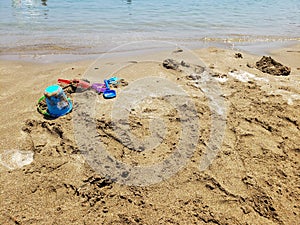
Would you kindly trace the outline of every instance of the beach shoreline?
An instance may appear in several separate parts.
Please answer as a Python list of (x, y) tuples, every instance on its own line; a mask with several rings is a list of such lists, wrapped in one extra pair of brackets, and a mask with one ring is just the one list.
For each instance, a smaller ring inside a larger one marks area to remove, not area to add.
[(217, 39), (199, 40), (170, 41), (164, 40), (154, 39), (126, 42), (120, 45), (113, 45), (109, 48), (103, 46), (101, 47), (94, 46), (84, 47), (84, 46), (53, 44), (38, 44), (25, 46), (1, 48), (0, 53), (0, 60), (8, 60), (15, 61), (13, 60), (43, 63), (68, 62), (86, 60), (95, 60), (99, 57), (112, 53), (117, 53), (121, 55), (126, 54), (147, 54), (150, 50), (158, 53), (164, 50), (170, 50), (181, 47), (192, 50), (195, 50), (204, 48), (215, 47), (244, 52), (255, 55), (265, 55), (269, 54), (273, 51), (284, 48), (291, 48), (299, 46), (299, 38), (287, 40), (276, 39), (272, 40), (255, 38), (257, 39), (243, 39), (239, 40), (231, 39), (227, 39), (221, 40)]

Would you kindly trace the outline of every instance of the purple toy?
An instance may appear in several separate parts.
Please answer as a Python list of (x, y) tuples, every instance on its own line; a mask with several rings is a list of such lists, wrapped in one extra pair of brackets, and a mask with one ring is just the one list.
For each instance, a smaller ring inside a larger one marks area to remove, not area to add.
[(106, 89), (106, 85), (101, 83), (93, 83), (91, 87), (93, 89), (99, 94), (104, 92)]

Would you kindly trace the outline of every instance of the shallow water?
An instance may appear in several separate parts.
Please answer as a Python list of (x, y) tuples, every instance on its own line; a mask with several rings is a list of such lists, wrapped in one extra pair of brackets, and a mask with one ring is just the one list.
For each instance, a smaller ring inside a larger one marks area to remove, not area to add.
[(58, 1), (54, 0), (49, 1), (45, 0), (0, 0), (0, 47), (5, 53), (9, 48), (16, 52), (23, 50), (32, 51), (32, 52), (43, 49), (44, 53), (51, 52), (58, 52), (64, 50), (75, 53), (97, 53), (128, 42), (146, 40), (160, 40), (178, 43), (188, 43), (196, 45), (200, 43), (239, 43), (300, 40), (300, 0), (281, 1), (277, 0), (246, 0), (242, 1), (224, 0), (211, 1), (207, 0), (126, 0), (107, 1), (101, 0), (91, 0), (87, 1), (73, 0)]

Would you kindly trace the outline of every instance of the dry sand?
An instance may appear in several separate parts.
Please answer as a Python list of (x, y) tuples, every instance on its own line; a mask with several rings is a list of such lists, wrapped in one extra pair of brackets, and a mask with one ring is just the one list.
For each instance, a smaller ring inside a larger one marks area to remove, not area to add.
[[(236, 51), (213, 48), (196, 50), (195, 54), (211, 69), (211, 76), (220, 84), (221, 96), (226, 106), (226, 120), (224, 138), (217, 156), (206, 170), (200, 172), (199, 164), (209, 142), (210, 122), (213, 118), (206, 94), (188, 74), (166, 69), (162, 66), (162, 59), (167, 57), (194, 63), (184, 52), (162, 54), (153, 61), (138, 60), (129, 62), (126, 67), (117, 71), (115, 75), (126, 79), (129, 84), (153, 74), (174, 82), (186, 91), (195, 105), (197, 118), (199, 125), (198, 140), (195, 144), (195, 151), (187, 163), (180, 171), (165, 181), (144, 187), (124, 185), (110, 181), (93, 170), (81, 154), (74, 137), (73, 116), (74, 112), (54, 120), (44, 119), (36, 110), (36, 102), (47, 86), (56, 83), (57, 78), (80, 78), (90, 70), (90, 80), (98, 81), (96, 74), (106, 72), (99, 69), (91, 61), (64, 63), (40, 64), (17, 61), (0, 61), (0, 107), (1, 111), (0, 124), (1, 141), (0, 146), (0, 224), (292, 224), (300, 224), (300, 118), (299, 114), (300, 106), (300, 45), (272, 52), (272, 57), (292, 69), (290, 76), (280, 77), (263, 73), (252, 66), (262, 57), (242, 52), (243, 58), (235, 58)], [(149, 117), (156, 116), (166, 121), (167, 133), (158, 146), (152, 150), (141, 152), (131, 151), (128, 145), (117, 139), (111, 126), (111, 111), (114, 103), (120, 98), (125, 87), (118, 87), (117, 99), (103, 100), (102, 96), (98, 96), (96, 108), (97, 130), (99, 137), (110, 154), (119, 160), (131, 165), (148, 165), (164, 160), (176, 148), (180, 137), (182, 120), (178, 119), (179, 115), (164, 99), (152, 97), (132, 110), (129, 119), (130, 131), (141, 140), (149, 134)]]

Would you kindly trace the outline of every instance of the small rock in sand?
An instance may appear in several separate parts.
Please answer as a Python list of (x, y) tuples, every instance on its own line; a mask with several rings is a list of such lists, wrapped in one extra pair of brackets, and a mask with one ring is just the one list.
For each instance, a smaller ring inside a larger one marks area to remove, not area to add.
[(235, 53), (235, 58), (243, 58), (242, 54), (240, 53)]
[(175, 53), (183, 52), (183, 50), (179, 48), (175, 50), (172, 52)]
[(172, 59), (167, 59), (163, 61), (163, 67), (165, 67), (167, 69), (177, 70), (178, 71), (179, 64), (174, 60)]

